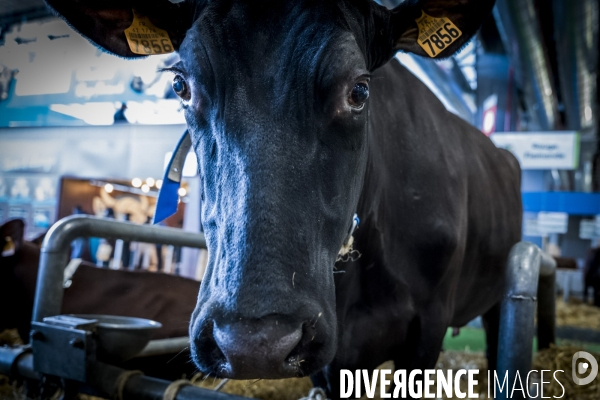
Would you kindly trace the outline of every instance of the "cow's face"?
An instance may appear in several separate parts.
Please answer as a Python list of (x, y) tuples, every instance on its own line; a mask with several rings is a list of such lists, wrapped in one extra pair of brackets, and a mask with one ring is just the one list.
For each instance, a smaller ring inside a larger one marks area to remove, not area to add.
[[(128, 3), (107, 1), (49, 0), (50, 4), (68, 19), (71, 24), (104, 48), (123, 56), (134, 56), (124, 39), (123, 30), (132, 23), (131, 8), (150, 17), (154, 24), (168, 31), (182, 60), (170, 69), (174, 74), (173, 89), (180, 96), (199, 163), (202, 180), (202, 220), (210, 253), (210, 259), (190, 328), (192, 356), (201, 370), (212, 375), (237, 378), (275, 378), (310, 374), (325, 366), (335, 355), (337, 334), (333, 272), (335, 260), (349, 230), (360, 193), (367, 158), (369, 74), (400, 49), (425, 54), (416, 42), (417, 30), (415, 21), (423, 11), (450, 16), (464, 34), (446, 48), (446, 57), (463, 44), (477, 28), (481, 18), (470, 22), (468, 15), (488, 13), (494, 1), (452, 1), (432, 0), (412, 1), (390, 12), (368, 0), (221, 0), (186, 2), (175, 5), (163, 0)], [(451, 14), (441, 12), (447, 5)]]
[(259, 2), (237, 2), (224, 7), (218, 1), (209, 5), (188, 33), (180, 48), (181, 62), (174, 67), (176, 90), (183, 87), (180, 92), (202, 176), (202, 220), (210, 255), (207, 270), (191, 325), (192, 349), (195, 360), (203, 371), (244, 378), (293, 376), (322, 367), (333, 357), (336, 346), (336, 326), (333, 269), (337, 254), (350, 227), (360, 191), (365, 164), (369, 85), (369, 72), (363, 51), (346, 25), (331, 22), (316, 10), (334, 14), (335, 4), (319, 1), (309, 8), (301, 1), (291, 2), (269, 2), (267, 9)]

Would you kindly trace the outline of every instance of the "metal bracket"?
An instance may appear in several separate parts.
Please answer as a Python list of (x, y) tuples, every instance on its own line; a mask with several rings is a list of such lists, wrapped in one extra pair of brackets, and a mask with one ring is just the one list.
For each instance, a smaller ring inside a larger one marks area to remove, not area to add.
[(91, 330), (95, 328), (97, 322), (93, 320), (87, 320), (63, 316), (46, 318), (42, 322), (33, 322), (31, 335), (34, 360), (34, 369), (40, 373), (83, 382), (87, 381), (88, 367), (89, 363), (96, 361), (96, 344)]

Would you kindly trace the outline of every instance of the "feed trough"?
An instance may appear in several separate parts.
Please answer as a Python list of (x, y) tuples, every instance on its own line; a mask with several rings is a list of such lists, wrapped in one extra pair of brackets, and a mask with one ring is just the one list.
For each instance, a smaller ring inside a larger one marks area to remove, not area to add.
[(107, 360), (119, 362), (127, 360), (132, 358), (141, 352), (148, 343), (155, 330), (159, 329), (163, 326), (158, 322), (146, 319), (130, 317), (92, 314), (88, 315), (77, 314), (68, 316), (97, 322), (95, 330), (97, 337), (97, 355), (100, 360)]
[[(73, 338), (71, 333), (82, 329), (93, 335), (94, 341), (95, 356), (100, 361), (106, 361), (118, 363), (132, 358), (141, 352), (148, 343), (155, 330), (163, 326), (158, 322), (146, 319), (120, 316), (89, 314), (81, 315), (60, 315), (43, 319), (43, 324), (37, 326), (38, 331), (50, 337), (55, 336), (45, 330), (44, 325), (60, 328), (61, 336), (69, 340), (69, 344), (73, 347), (78, 347), (76, 338)], [(81, 343), (79, 347), (84, 347)]]

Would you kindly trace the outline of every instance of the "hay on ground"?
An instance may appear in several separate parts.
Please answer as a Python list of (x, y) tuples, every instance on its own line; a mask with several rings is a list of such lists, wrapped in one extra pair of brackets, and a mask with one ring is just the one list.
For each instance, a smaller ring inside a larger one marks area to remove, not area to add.
[(577, 299), (570, 299), (568, 303), (565, 303), (562, 298), (558, 298), (556, 305), (556, 322), (557, 326), (571, 326), (580, 328), (600, 330), (600, 308), (585, 303)]

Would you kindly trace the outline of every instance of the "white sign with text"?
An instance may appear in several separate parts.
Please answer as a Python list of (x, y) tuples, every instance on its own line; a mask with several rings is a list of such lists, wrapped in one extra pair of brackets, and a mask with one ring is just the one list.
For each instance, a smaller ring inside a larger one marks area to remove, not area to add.
[(544, 236), (551, 234), (563, 234), (567, 232), (568, 228), (568, 214), (561, 212), (539, 212), (537, 220), (537, 228), (540, 233)]
[(580, 140), (578, 132), (550, 132), (544, 133), (538, 132), (536, 133), (496, 133), (490, 136), (490, 137), (497, 147), (503, 148), (512, 152), (518, 160), (522, 169), (560, 169), (569, 170), (576, 169), (578, 165)]

